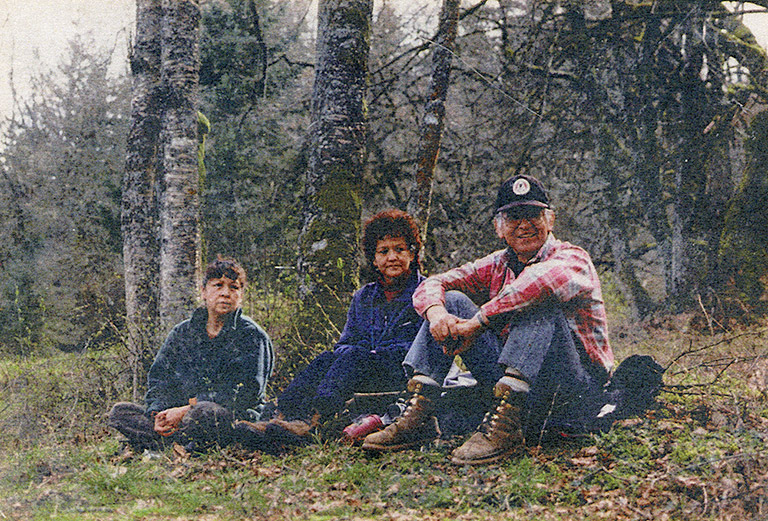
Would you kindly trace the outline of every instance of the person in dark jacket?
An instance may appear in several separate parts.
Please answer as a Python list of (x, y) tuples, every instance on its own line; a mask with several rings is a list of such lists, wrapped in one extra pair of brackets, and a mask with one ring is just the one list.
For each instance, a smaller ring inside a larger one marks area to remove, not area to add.
[(304, 436), (315, 426), (329, 419), (342, 410), (346, 401), (356, 392), (383, 392), (400, 390), (407, 381), (402, 362), (423, 321), (413, 308), (412, 294), (423, 278), (419, 272), (419, 255), (421, 243), (417, 226), (411, 216), (399, 210), (389, 210), (374, 215), (364, 226), (362, 245), (366, 260), (376, 279), (355, 292), (347, 317), (347, 321), (334, 350), (319, 354), (282, 392), (277, 401), (278, 414), (270, 421), (299, 436)]
[(219, 257), (207, 267), (201, 291), (204, 306), (195, 310), (190, 318), (176, 325), (169, 334), (156, 356), (148, 374), (148, 388), (145, 398), (145, 406), (126, 402), (116, 403), (109, 415), (108, 424), (126, 436), (130, 444), (138, 448), (157, 448), (168, 442), (177, 442), (194, 447), (204, 447), (216, 443), (223, 446), (237, 438), (238, 432), (251, 433), (236, 427), (235, 420), (258, 420), (264, 403), (267, 382), (273, 371), (274, 351), (268, 334), (250, 318), (242, 314), (241, 306), (246, 280), (245, 271), (236, 261)]

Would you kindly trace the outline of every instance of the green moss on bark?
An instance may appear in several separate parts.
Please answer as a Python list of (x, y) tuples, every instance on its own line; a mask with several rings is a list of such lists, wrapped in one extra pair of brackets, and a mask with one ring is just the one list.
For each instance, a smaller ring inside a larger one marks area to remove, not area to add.
[(749, 309), (763, 313), (766, 309), (766, 303), (764, 299), (768, 273), (768, 199), (768, 114), (768, 110), (757, 116), (750, 127), (747, 149), (748, 161), (742, 184), (730, 203), (720, 243), (719, 257), (722, 274), (728, 287), (735, 292), (735, 296)]

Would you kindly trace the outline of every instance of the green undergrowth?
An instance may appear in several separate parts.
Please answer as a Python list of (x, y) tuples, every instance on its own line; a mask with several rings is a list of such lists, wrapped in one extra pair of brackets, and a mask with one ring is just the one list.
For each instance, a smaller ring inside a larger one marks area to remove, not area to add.
[[(277, 457), (232, 447), (193, 457), (173, 447), (159, 453), (131, 453), (105, 426), (104, 413), (121, 392), (119, 364), (109, 352), (61, 355), (46, 358), (6, 360), (0, 364), (1, 403), (0, 510), (1, 519), (188, 520), (263, 519), (388, 519), (392, 520), (493, 519), (560, 520), (601, 519), (768, 519), (768, 427), (768, 363), (766, 359), (765, 330), (756, 329), (713, 336), (673, 334), (667, 331), (632, 332), (633, 346), (641, 353), (652, 347), (658, 361), (668, 368), (658, 406), (639, 417), (619, 421), (607, 432), (535, 447), (498, 464), (477, 467), (452, 465), (449, 454), (463, 439), (441, 440), (422, 450), (376, 455), (326, 439)], [(619, 357), (629, 356), (632, 346), (617, 345)]]

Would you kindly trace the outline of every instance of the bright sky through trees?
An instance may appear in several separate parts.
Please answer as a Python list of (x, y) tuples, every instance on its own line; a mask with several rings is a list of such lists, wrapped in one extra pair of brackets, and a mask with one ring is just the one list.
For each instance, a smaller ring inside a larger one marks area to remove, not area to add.
[[(65, 54), (67, 42), (78, 34), (86, 36), (91, 35), (96, 44), (108, 52), (112, 52), (116, 69), (124, 66), (135, 16), (135, 0), (113, 0), (105, 1), (83, 0), (0, 0), (0, 122), (12, 114), (13, 87), (21, 100), (28, 95), (29, 78), (36, 74), (54, 69)], [(768, 47), (768, 14), (762, 15), (749, 15), (745, 20), (764, 47)], [(418, 8), (420, 2), (409, 0), (379, 0), (399, 6), (403, 11)]]

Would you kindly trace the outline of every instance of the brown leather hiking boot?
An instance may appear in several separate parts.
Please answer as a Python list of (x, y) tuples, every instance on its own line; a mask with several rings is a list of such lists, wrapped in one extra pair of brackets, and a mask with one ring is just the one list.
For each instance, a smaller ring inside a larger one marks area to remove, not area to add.
[[(441, 388), (434, 386), (426, 385), (415, 376), (408, 383), (408, 390), (413, 394), (406, 409), (401, 416), (383, 430), (367, 435), (361, 447), (366, 450), (377, 451), (394, 451), (417, 447), (430, 442), (438, 437), (440, 433), (436, 418), (431, 414), (434, 407), (433, 401), (439, 394)], [(430, 387), (435, 389), (426, 389)]]
[(499, 402), (494, 411), (489, 411), (475, 433), (462, 445), (452, 452), (452, 462), (456, 464), (483, 464), (492, 463), (523, 449), (525, 445), (522, 430), (521, 413), (526, 397), (526, 393), (512, 391), (511, 387), (499, 381), (494, 388), (494, 393)]

